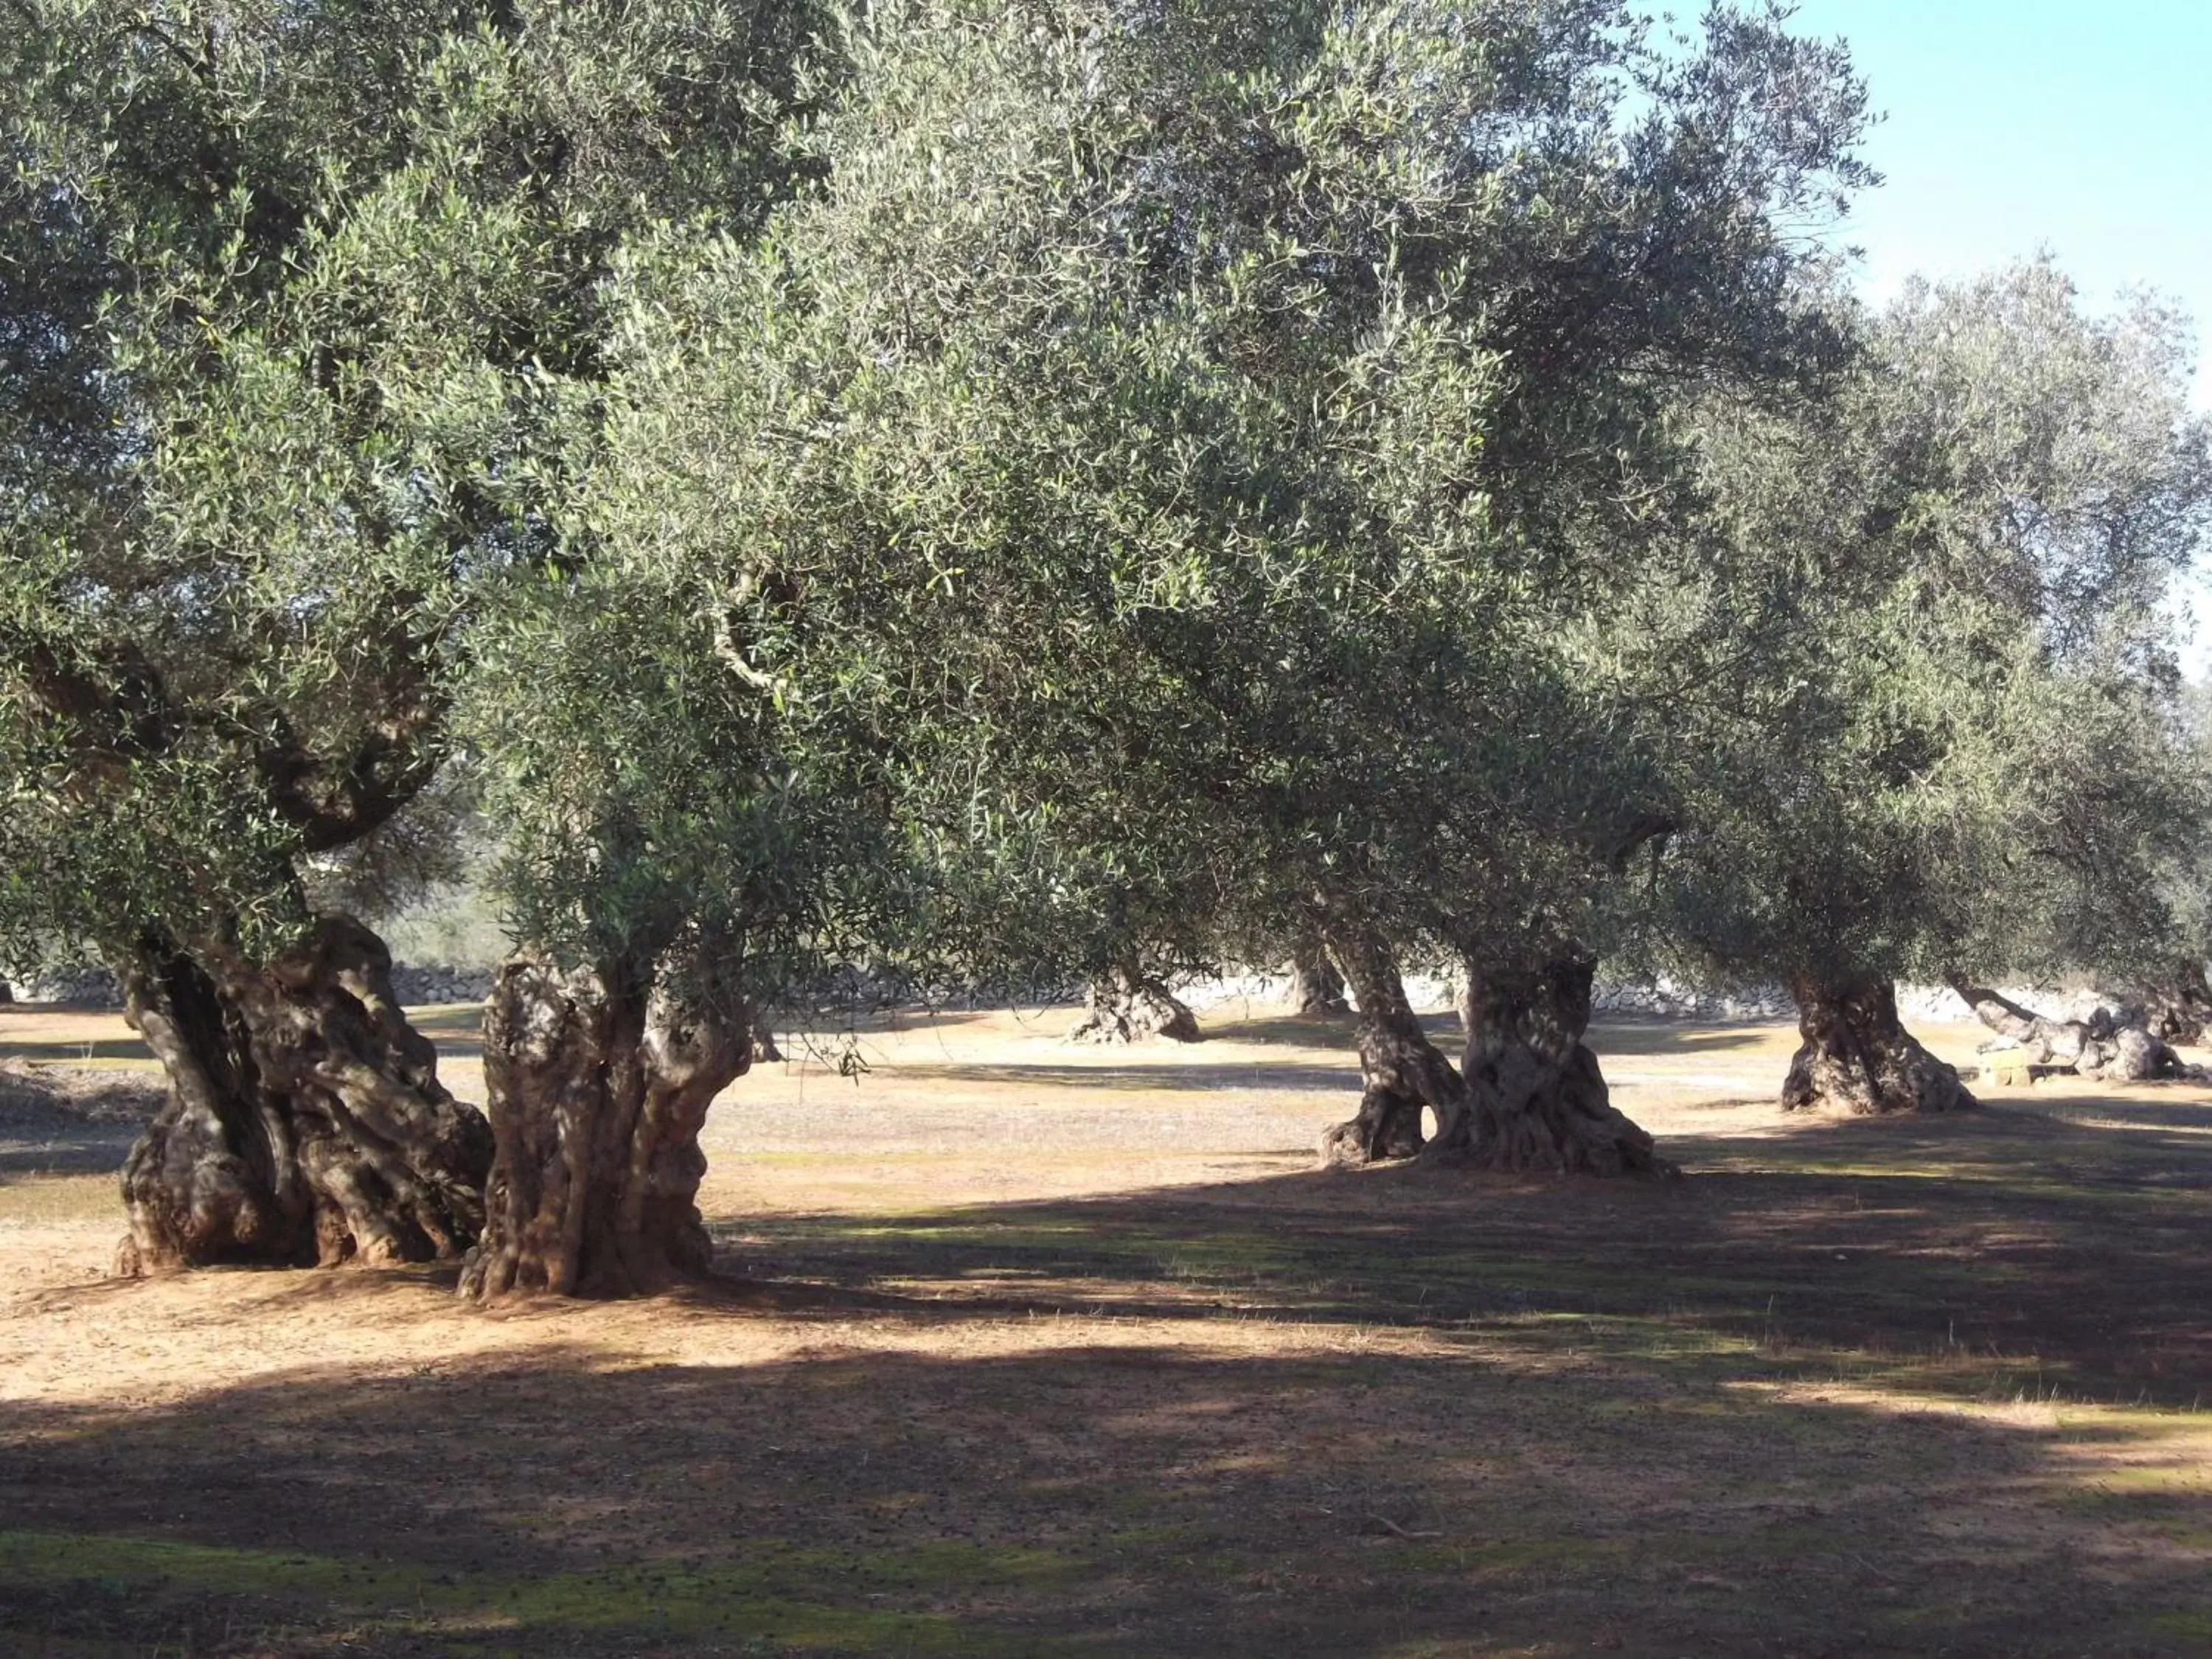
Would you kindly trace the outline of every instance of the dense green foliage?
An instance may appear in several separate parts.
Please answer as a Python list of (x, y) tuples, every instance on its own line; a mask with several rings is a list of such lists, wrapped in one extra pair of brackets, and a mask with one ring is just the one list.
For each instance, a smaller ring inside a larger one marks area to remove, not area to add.
[(422, 843), (391, 829), (451, 752), (447, 719), (487, 583), (557, 556), (566, 459), (603, 368), (601, 296), (609, 259), (636, 226), (696, 210), (750, 224), (797, 177), (778, 137), (789, 111), (815, 94), (813, 21), (805, 9), (258, 1), (146, 7), (92, 0), (27, 0), (0, 38), (0, 118), (9, 159), (0, 296), (0, 428), (12, 473), (1, 502), (0, 641), (9, 700), (0, 730), (0, 867), (9, 872), (0, 932), (16, 950), (56, 937), (126, 951), (149, 929), (269, 943), (301, 924), (331, 862), (378, 858), (373, 837)]
[(689, 570), (694, 659), (734, 639), (759, 703), (868, 734), (881, 800), (939, 877), (931, 937), (968, 960), (1097, 966), (1138, 945), (1185, 954), (1289, 938), (1323, 908), (1354, 911), (1413, 948), (1524, 951), (1570, 930), (1666, 781), (1644, 729), (1682, 634), (1704, 635), (1698, 550), (1661, 532), (1680, 479), (1684, 387), (1802, 392), (1840, 356), (1830, 320), (1791, 297), (1804, 252), (1779, 226), (1849, 180), (1859, 93), (1835, 56), (1729, 14), (1687, 59), (1654, 52), (1615, 7), (1400, 4), (1358, 9), (885, 7), (871, 20), (851, 100), (820, 131), (828, 188), (780, 217), (759, 247), (669, 246), (645, 264), (606, 497), (662, 571)]
[(2204, 525), (2205, 434), (2181, 418), (2176, 325), (2154, 311), (2094, 322), (2042, 267), (1863, 319), (1834, 303), (1816, 240), (1856, 187), (1863, 95), (1841, 52), (1726, 6), (1678, 41), (1609, 0), (1395, 0), (1364, 6), (899, 3), (852, 16), (804, 5), (24, 2), (0, 52), (9, 168), (0, 257), (0, 939), (278, 937), (404, 854), (437, 861), (465, 786), (501, 847), (501, 902), (520, 937), (568, 960), (651, 962), (680, 939), (710, 940), (754, 996), (864, 957), (975, 976), (1270, 951), (1347, 918), (1408, 954), (1520, 962), (1576, 941), (1687, 953), (1741, 974), (2111, 961), (2173, 938), (2202, 805), (2175, 716), (2162, 594)]
[(1838, 397), (1783, 412), (1712, 417), (1705, 425), (1707, 471), (1726, 533), (1790, 579), (1741, 675), (1702, 709), (1714, 763), (1659, 873), (1666, 936), (1741, 974), (1877, 977), (2136, 969), (2179, 936), (2161, 871), (2203, 841), (2208, 775), (2184, 738), (2167, 592), (2212, 528), (2212, 426), (2186, 413), (2187, 351), (2179, 320), (2148, 304), (2103, 320), (2085, 316), (2065, 279), (2046, 262), (1948, 289), (1915, 289), (1866, 328), (1866, 357)]

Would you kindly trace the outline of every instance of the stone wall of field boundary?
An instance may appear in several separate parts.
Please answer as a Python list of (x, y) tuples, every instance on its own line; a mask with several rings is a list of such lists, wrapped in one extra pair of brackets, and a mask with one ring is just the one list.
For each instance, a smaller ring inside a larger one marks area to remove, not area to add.
[[(1593, 996), (1599, 1016), (1661, 1018), (1711, 1023), (1793, 1021), (1796, 1012), (1786, 992), (1775, 984), (1710, 990), (1663, 978), (1647, 981), (1600, 981)], [(1278, 1009), (1290, 989), (1285, 974), (1237, 973), (1215, 978), (1180, 981), (1176, 992), (1202, 1018), (1211, 1012), (1218, 1020)], [(482, 967), (401, 963), (393, 969), (394, 989), (406, 1006), (480, 1002), (489, 994), (495, 970)], [(32, 975), (11, 981), (18, 1000), (106, 1009), (121, 1006), (115, 977), (104, 968), (86, 967)], [(1961, 1000), (1948, 987), (1899, 987), (1899, 1010), (1906, 1022), (1961, 1022), (1972, 1017)], [(2104, 1000), (2091, 991), (2067, 993), (2033, 988), (2006, 988), (2002, 994), (2053, 1018), (2083, 1018)], [(1446, 979), (1410, 974), (1407, 989), (1417, 1006), (1438, 1010), (1455, 1005), (1458, 986)], [(1031, 1004), (1080, 1000), (1079, 990), (1043, 989), (1018, 1000)]]
[[(9, 981), (16, 1000), (97, 1009), (119, 1009), (122, 1000), (117, 980), (108, 969), (95, 965), (69, 969), (58, 969)], [(410, 1006), (478, 1002), (489, 995), (493, 978), (492, 969), (440, 964), (397, 963), (393, 971), (393, 988), (402, 1004)]]

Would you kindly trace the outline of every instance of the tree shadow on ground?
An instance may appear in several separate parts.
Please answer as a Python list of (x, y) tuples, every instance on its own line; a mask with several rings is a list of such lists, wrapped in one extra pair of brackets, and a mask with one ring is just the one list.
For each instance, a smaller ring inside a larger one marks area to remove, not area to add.
[(0, 1128), (0, 1182), (27, 1176), (102, 1174), (119, 1168), (140, 1132), (137, 1128), (58, 1118), (45, 1127), (15, 1121)]
[[(2212, 1138), (2168, 1128), (2088, 1127), (2033, 1109), (1998, 1109), (1940, 1121), (1827, 1120), (1769, 1140), (1671, 1137), (1667, 1150), (1692, 1173), (1679, 1184), (1492, 1176), (1404, 1165), (887, 1217), (817, 1215), (732, 1219), (716, 1227), (731, 1259), (753, 1273), (861, 1287), (922, 1284), (1066, 1288), (1045, 1308), (1098, 1306), (1158, 1315), (1194, 1304), (1273, 1317), (1439, 1328), (1504, 1318), (1657, 1320), (1729, 1340), (1808, 1344), (1816, 1369), (1843, 1355), (1869, 1376), (1909, 1376), (1915, 1387), (1972, 1398), (2033, 1390), (2186, 1407), (2212, 1392), (2212, 1310), (2203, 1289), (2203, 1242), (2212, 1222)], [(2160, 1103), (2119, 1100), (2097, 1107), (2106, 1115), (2158, 1113)]]
[[(496, 1352), (463, 1358), (416, 1332), (380, 1365), (298, 1370), (149, 1411), (0, 1401), (0, 1651), (198, 1655), (1267, 1654), (2182, 1655), (2212, 1647), (2212, 1501), (2204, 1485), (2212, 1319), (2203, 1287), (2212, 1107), (2145, 1090), (2069, 1095), (1938, 1120), (1813, 1120), (1773, 1139), (1675, 1138), (1685, 1182), (1584, 1182), (1398, 1167), (927, 1212), (715, 1218), (725, 1267), (746, 1273), (635, 1315), (548, 1304), (509, 1316)], [(329, 1303), (380, 1330), (459, 1318), (436, 1275), (366, 1273), (230, 1275), (214, 1305), (242, 1321)], [(149, 1285), (95, 1286), (102, 1332), (127, 1332)]]
[[(1592, 1020), (1588, 1040), (1602, 1061), (1608, 1054), (1692, 1054), (1759, 1046), (1776, 1031), (1774, 1022), (1747, 1021), (1739, 1024), (1693, 1024), (1665, 1017), (1607, 1014)], [(1206, 1036), (1249, 1043), (1353, 1049), (1357, 1016), (1305, 1017), (1284, 1014), (1253, 1016), (1219, 1023), (1200, 1015)], [(1457, 1012), (1447, 1010), (1419, 1016), (1425, 1032), (1455, 1057), (1465, 1030)]]
[(57, 1065), (92, 1065), (134, 1066), (157, 1072), (159, 1065), (135, 1033), (82, 1040), (15, 1037), (0, 1040), (0, 1060)]
[(1608, 1056), (1708, 1053), (1757, 1047), (1771, 1039), (1777, 1027), (1771, 1023), (1748, 1023), (1739, 1025), (1692, 1025), (1657, 1017), (1602, 1016), (1592, 1022), (1585, 1039), (1602, 1063)]
[[(886, 1008), (855, 1010), (818, 1031), (794, 1031), (785, 1020), (771, 1017), (768, 1023), (781, 1043), (796, 1055), (806, 1052), (810, 1038), (826, 1053), (833, 1055), (850, 1036), (975, 1030), (1008, 1012), (1022, 1015), (1028, 1011), (996, 1008), (925, 1007), (914, 1005), (900, 1005)], [(482, 1002), (416, 1006), (406, 1010), (410, 1024), (434, 1042), (442, 1055), (473, 1058), (482, 1054)], [(1071, 1024), (1079, 1011), (1072, 1006), (1065, 1011), (1045, 1009), (1038, 1035), (1052, 1035), (1051, 1019), (1063, 1011)]]
[(1127, 1339), (1110, 1322), (1066, 1320), (1017, 1352), (877, 1347), (840, 1322), (816, 1346), (751, 1365), (611, 1363), (603, 1350), (556, 1345), (391, 1375), (302, 1370), (153, 1413), (0, 1405), (0, 1636), (102, 1652), (578, 1655), (864, 1654), (1394, 1655), (1449, 1652), (2068, 1655), (2194, 1652), (2209, 1574), (2203, 1553), (2175, 1547), (2212, 1524), (2202, 1492), (2167, 1489), (2124, 1511), (2102, 1504), (2093, 1480), (2096, 1434), (1895, 1407), (1869, 1398), (1782, 1398), (1760, 1355), (1658, 1344), (1607, 1352), (1534, 1326), (1510, 1342), (1474, 1330), (1325, 1350), (1246, 1328), (1210, 1346)]
[(99, 1173), (118, 1169), (147, 1121), (161, 1106), (165, 1091), (160, 1073), (69, 1066), (28, 1068), (0, 1066), (0, 1180), (25, 1175)]
[[(1234, 1019), (1212, 1018), (1210, 1011), (1199, 1016), (1206, 1038), (1262, 1045), (1351, 1049), (1354, 1042), (1355, 1016), (1246, 1015)], [(1456, 1017), (1443, 1017), (1443, 1024), (1456, 1032)]]

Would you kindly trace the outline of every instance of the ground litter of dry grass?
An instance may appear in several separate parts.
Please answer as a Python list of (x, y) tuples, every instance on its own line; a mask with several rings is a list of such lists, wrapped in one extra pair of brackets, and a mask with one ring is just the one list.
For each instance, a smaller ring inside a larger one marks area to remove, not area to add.
[[(2205, 1654), (2212, 1641), (2212, 1312), (2205, 1289), (2212, 1089), (2046, 1081), (1959, 1121), (1793, 1122), (1770, 1105), (1794, 1036), (1782, 1027), (1611, 1023), (1595, 1036), (1618, 1098), (1691, 1173), (1668, 1186), (1510, 1180), (1399, 1168), (1331, 1176), (1311, 1168), (1319, 1131), (1352, 1106), (1357, 1079), (1342, 1028), (1229, 1005), (1200, 1046), (1098, 1051), (1060, 1043), (1068, 1011), (894, 1020), (859, 1039), (872, 1069), (857, 1086), (819, 1058), (762, 1068), (716, 1108), (703, 1200), (728, 1277), (703, 1291), (641, 1304), (468, 1311), (440, 1273), (212, 1273), (143, 1284), (106, 1280), (137, 1051), (112, 1018), (0, 1009), (0, 1653), (45, 1655), (1528, 1655)], [(478, 1094), (471, 1010), (428, 1011), (457, 1092)], [(1970, 1058), (1974, 1030), (1924, 1032), (1947, 1058)]]

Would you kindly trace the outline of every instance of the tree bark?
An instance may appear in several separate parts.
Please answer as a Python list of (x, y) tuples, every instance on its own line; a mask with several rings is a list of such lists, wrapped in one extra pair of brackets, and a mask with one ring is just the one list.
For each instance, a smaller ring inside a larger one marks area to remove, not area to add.
[(1893, 981), (1865, 977), (1825, 980), (1801, 975), (1789, 986), (1800, 1010), (1801, 1042), (1783, 1088), (1781, 1103), (1788, 1110), (1833, 1107), (1863, 1115), (1969, 1109), (1977, 1103), (1952, 1066), (1935, 1057), (1905, 1029), (1898, 1013)]
[(451, 1097), (436, 1079), (434, 1048), (407, 1023), (392, 991), (390, 953), (374, 933), (351, 919), (325, 917), (301, 944), (258, 967), (220, 947), (192, 951), (153, 939), (122, 969), (127, 1017), (165, 1067), (170, 1100), (127, 1157), (121, 1182), (131, 1232), (117, 1250), (116, 1271), (127, 1276), (227, 1263), (290, 1266), (388, 1263), (458, 1258), (477, 1237), (492, 1141), (483, 1115)]
[[(1359, 1114), (1324, 1134), (1323, 1161), (1340, 1167), (1419, 1154), (1433, 1160), (1507, 1172), (1551, 1171), (1606, 1176), (1679, 1173), (1656, 1152), (1651, 1137), (1611, 1105), (1595, 1055), (1579, 1041), (1589, 1023), (1592, 962), (1564, 956), (1524, 975), (1472, 977), (1467, 1004), (1466, 1070), (1456, 1070), (1428, 1038), (1409, 1003), (1394, 954), (1374, 936), (1350, 931), (1332, 936), (1331, 945), (1358, 1000), (1363, 1093)], [(1423, 1138), (1424, 1107), (1436, 1115), (1435, 1133)]]
[(1949, 981), (1985, 1026), (2023, 1048), (2033, 1062), (2071, 1069), (2082, 1076), (2106, 1080), (2133, 1081), (2187, 1077), (2193, 1073), (2165, 1041), (2149, 1030), (2141, 1011), (2098, 1008), (2088, 1020), (2055, 1021), (2041, 1016), (1986, 988), (1977, 987), (1955, 975)]
[(1474, 1111), (1459, 1136), (1468, 1157), (1484, 1168), (1611, 1176), (1679, 1174), (1675, 1166), (1658, 1155), (1652, 1137), (1613, 1106), (1595, 1054), (1583, 1041), (1591, 1017), (1595, 957), (1564, 949), (1530, 969), (1486, 971), (1471, 963), (1461, 1011), (1467, 1038), (1462, 1066), (1473, 1094)]
[(1290, 1002), (1295, 1013), (1303, 1017), (1339, 1017), (1351, 1013), (1345, 979), (1318, 940), (1302, 945), (1293, 956)]
[(1067, 1036), (1068, 1041), (1104, 1043), (1139, 1042), (1157, 1037), (1179, 1042), (1199, 1042), (1201, 1034), (1194, 1013), (1158, 980), (1147, 975), (1134, 965), (1122, 963), (1089, 987), (1085, 1013)]
[(2177, 963), (2171, 975), (2144, 988), (2142, 998), (2142, 1024), (2150, 1036), (2169, 1043), (2196, 1045), (2203, 1043), (2208, 1025), (2212, 1025), (2212, 984), (2208, 984), (2205, 962), (2201, 959), (2185, 959)]
[(562, 970), (544, 959), (524, 955), (503, 965), (484, 1013), (485, 1070), (496, 1153), (488, 1193), (484, 1237), (463, 1269), (462, 1292), (485, 1302), (532, 1293), (608, 1297), (653, 1293), (708, 1272), (713, 1247), (695, 1199), (707, 1164), (698, 1138), (713, 1098), (750, 1066), (752, 1045), (743, 1000), (688, 971), (698, 964), (617, 963), (596, 969)]
[(1377, 937), (1349, 927), (1333, 936), (1330, 944), (1358, 1003), (1355, 1036), (1361, 1064), (1363, 1092), (1356, 1116), (1326, 1131), (1322, 1140), (1322, 1161), (1332, 1167), (1355, 1167), (1384, 1160), (1413, 1157), (1425, 1150), (1424, 1107), (1435, 1114), (1439, 1124), (1464, 1118), (1470, 1108), (1464, 1080), (1428, 1037), (1409, 1001), (1395, 957)]

